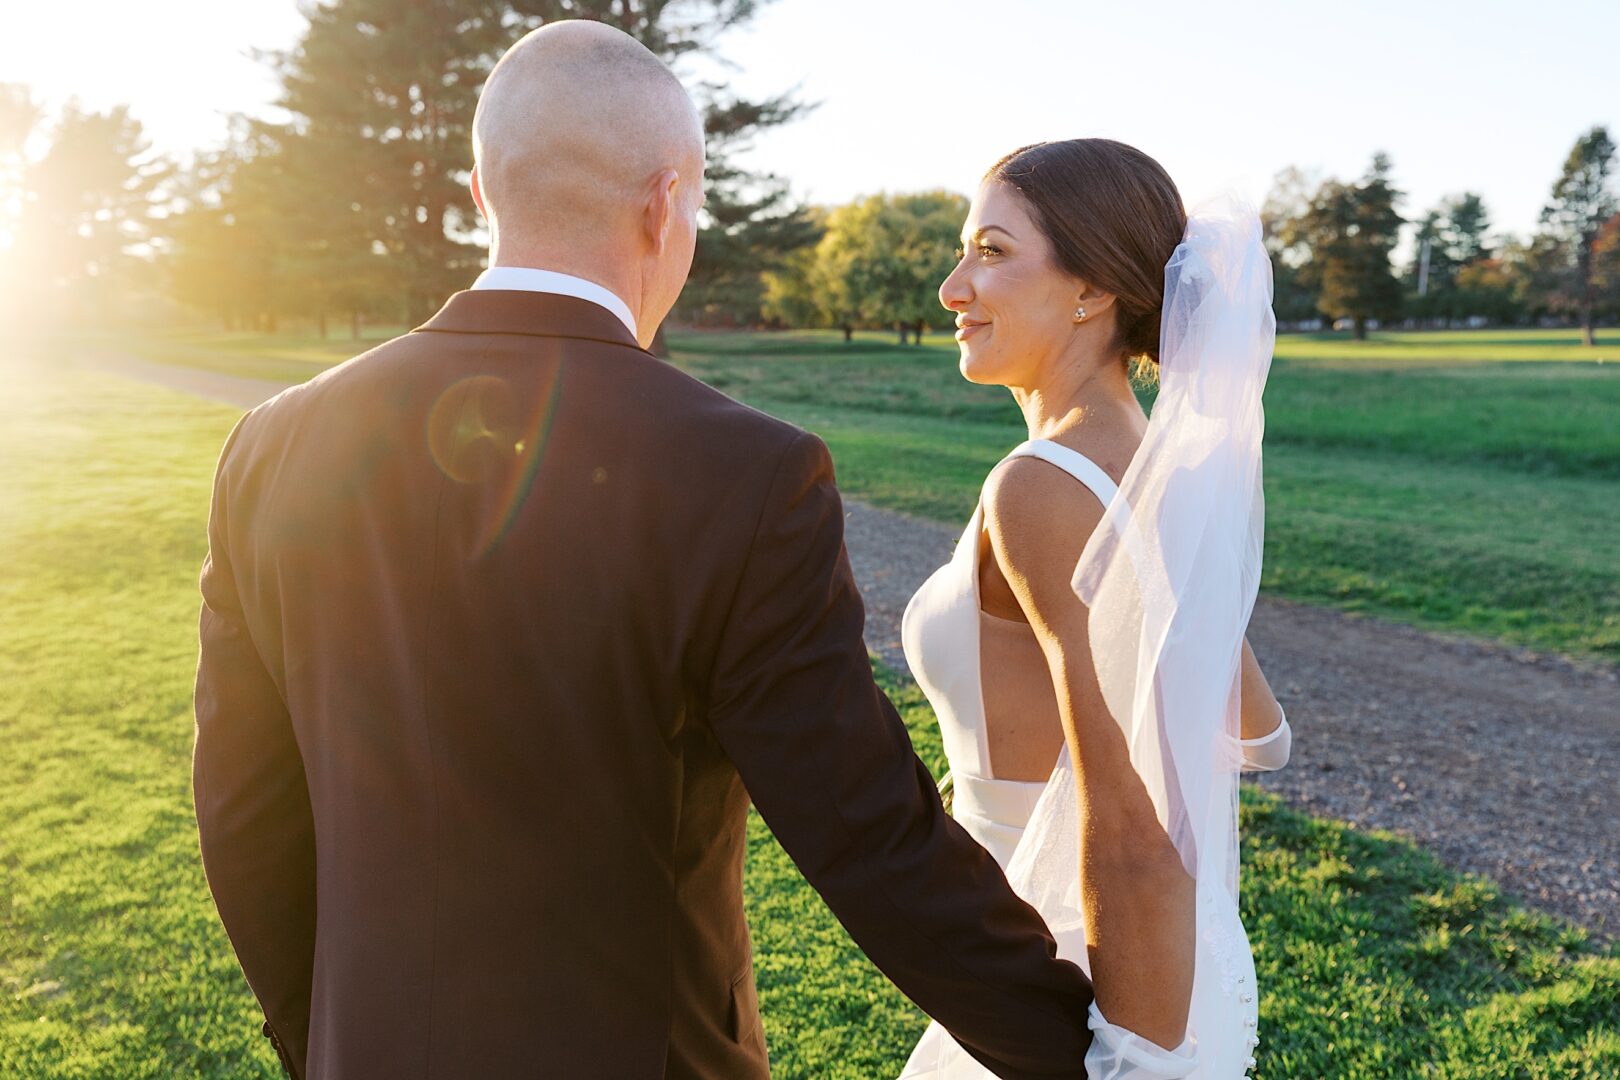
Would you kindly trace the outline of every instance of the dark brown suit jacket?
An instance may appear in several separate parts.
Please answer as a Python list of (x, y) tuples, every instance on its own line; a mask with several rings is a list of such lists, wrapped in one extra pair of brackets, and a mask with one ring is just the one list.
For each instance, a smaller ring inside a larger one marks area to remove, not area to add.
[(843, 516), (827, 450), (817, 438), (737, 403), (643, 352), (612, 314), (585, 301), (527, 292), (460, 292), (430, 322), (252, 410), (231, 433), (218, 466), (204, 569), (194, 782), (205, 869), (227, 932), (289, 1067), (308, 1078), (763, 1077), (768, 1073), (740, 889), (748, 799), (872, 961), (1003, 1077), (1082, 1077), (1090, 987), (983, 850), (949, 819), (894, 710), (874, 684), (862, 638), (863, 608), (843, 548)]

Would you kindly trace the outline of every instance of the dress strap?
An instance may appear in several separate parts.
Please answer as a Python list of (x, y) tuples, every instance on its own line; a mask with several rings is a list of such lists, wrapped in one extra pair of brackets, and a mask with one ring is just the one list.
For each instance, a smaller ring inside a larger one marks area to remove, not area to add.
[(1111, 504), (1118, 490), (1117, 486), (1104, 470), (1084, 455), (1074, 450), (1049, 440), (1029, 440), (1016, 447), (1004, 460), (1025, 456), (1036, 457), (1051, 463), (1069, 474), (1091, 490), (1105, 508)]

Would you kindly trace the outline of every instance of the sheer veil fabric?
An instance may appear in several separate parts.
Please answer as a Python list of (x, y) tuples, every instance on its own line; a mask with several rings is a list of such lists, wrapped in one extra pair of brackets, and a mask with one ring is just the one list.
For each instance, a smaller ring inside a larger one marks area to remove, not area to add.
[[(1165, 829), (1197, 885), (1197, 954), (1187, 1039), (1175, 1055), (1108, 1023), (1094, 1004), (1089, 1021), (1096, 1037), (1085, 1064), (1092, 1080), (1179, 1076), (1224, 1080), (1244, 1076), (1258, 1038), (1253, 956), (1238, 911), (1239, 658), (1260, 577), (1264, 515), (1261, 482), (1262, 396), (1275, 341), (1271, 268), (1255, 209), (1233, 194), (1223, 194), (1196, 207), (1168, 264), (1161, 330), (1160, 387), (1144, 440), (1074, 573), (1073, 586), (1089, 608), (1091, 648), (1104, 699), (1125, 734), (1132, 759)], [(1007, 866), (1011, 885), (1047, 919), (1061, 955), (1089, 971), (1079, 887), (1079, 812), (1073, 772), (1064, 751)], [(903, 1077), (966, 1080), (990, 1075), (935, 1025), (919, 1045)]]

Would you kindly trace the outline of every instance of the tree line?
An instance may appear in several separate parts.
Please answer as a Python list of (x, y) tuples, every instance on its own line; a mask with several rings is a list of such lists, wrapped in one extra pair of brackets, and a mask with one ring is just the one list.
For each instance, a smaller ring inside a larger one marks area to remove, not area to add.
[[(1273, 259), (1276, 313), (1280, 322), (1306, 326), (1317, 320), (1349, 322), (1357, 338), (1364, 337), (1369, 324), (1401, 322), (1428, 327), (1561, 321), (1577, 322), (1590, 346), (1597, 321), (1620, 318), (1620, 199), (1616, 196), (1617, 147), (1606, 129), (1598, 125), (1577, 138), (1553, 182), (1537, 228), (1529, 238), (1492, 235), (1488, 209), (1476, 191), (1451, 195), (1410, 221), (1401, 215), (1402, 192), (1395, 186), (1389, 157), (1377, 153), (1362, 177), (1348, 181), (1329, 179), (1316, 183), (1298, 169), (1286, 169), (1277, 176), (1261, 212), (1265, 243)], [(1401, 266), (1392, 259), (1404, 227), (1412, 227), (1411, 255)]]
[[(139, 123), (124, 106), (96, 114), (70, 104), (52, 123), (22, 85), (0, 85), (0, 243), (12, 247), (17, 306), (64, 319), (97, 318), (115, 294), (130, 308), (152, 312), (168, 303), (210, 313), (229, 328), (274, 330), (282, 321), (347, 322), (356, 334), (362, 320), (413, 324), (425, 319), (450, 292), (468, 285), (481, 266), (480, 224), (467, 187), (473, 116), (479, 89), (501, 54), (522, 35), (552, 20), (587, 17), (621, 28), (680, 72), (687, 58), (718, 57), (717, 40), (754, 17), (762, 0), (537, 0), (320, 0), (305, 7), (309, 25), (292, 49), (262, 55), (278, 76), (280, 121), (234, 116), (226, 143), (178, 164), (153, 155)], [(789, 122), (811, 108), (791, 91), (764, 98), (741, 97), (723, 83), (693, 78), (688, 85), (704, 114), (708, 157), (707, 204), (682, 317), (695, 320), (734, 319), (761, 306), (761, 271), (817, 237), (810, 209), (793, 201), (784, 178), (742, 167), (737, 159), (759, 132)]]
[[(553, 19), (593, 17), (630, 33), (679, 71), (688, 57), (716, 57), (724, 33), (752, 19), (761, 0), (464, 0), (324, 0), (305, 9), (310, 25), (292, 49), (263, 56), (279, 76), (281, 120), (235, 117), (226, 143), (178, 163), (154, 154), (126, 106), (95, 113), (70, 104), (49, 120), (24, 86), (0, 86), (0, 245), (12, 248), (0, 297), (31, 316), (104, 322), (134, 313), (156, 319), (201, 310), (229, 328), (271, 330), (290, 319), (328, 331), (335, 321), (357, 336), (363, 321), (415, 324), (476, 275), (483, 258), (478, 219), (467, 189), (471, 124), (478, 91), (496, 59), (522, 34)], [(1284, 327), (1348, 324), (1359, 338), (1373, 325), (1441, 326), (1569, 321), (1586, 328), (1620, 316), (1620, 204), (1615, 196), (1616, 146), (1605, 128), (1579, 136), (1555, 178), (1537, 228), (1529, 238), (1497, 235), (1481, 195), (1464, 191), (1409, 219), (1387, 155), (1379, 154), (1355, 180), (1317, 179), (1294, 167), (1278, 173), (1260, 215), (1273, 261), (1277, 315)], [(698, 325), (885, 328), (908, 338), (950, 325), (935, 292), (951, 268), (968, 200), (949, 191), (873, 195), (831, 208), (795, 202), (785, 178), (741, 167), (739, 158), (758, 133), (792, 121), (814, 107), (789, 92), (761, 99), (740, 98), (721, 82), (688, 82), (706, 117), (708, 198), (693, 273), (674, 318)], [(1397, 264), (1393, 252), (1409, 230), (1411, 255)]]
[[(1404, 218), (1388, 155), (1376, 154), (1363, 177), (1316, 181), (1296, 167), (1278, 173), (1261, 210), (1262, 232), (1274, 269), (1274, 306), (1281, 326), (1302, 329), (1344, 324), (1362, 339), (1371, 325), (1442, 327), (1568, 321), (1582, 326), (1589, 345), (1597, 321), (1620, 319), (1620, 202), (1616, 196), (1617, 150), (1606, 129), (1597, 126), (1577, 139), (1552, 186), (1537, 229), (1528, 239), (1493, 234), (1486, 202), (1476, 191), (1450, 195), (1415, 219)], [(951, 320), (937, 302), (936, 290), (955, 263), (958, 230), (966, 213), (967, 199), (947, 192), (871, 196), (840, 207), (812, 211), (822, 237), (763, 275), (766, 287), (760, 318), (771, 325), (896, 328), (902, 341), (927, 326), (947, 326)], [(1398, 265), (1393, 255), (1405, 228), (1412, 229), (1412, 256)]]

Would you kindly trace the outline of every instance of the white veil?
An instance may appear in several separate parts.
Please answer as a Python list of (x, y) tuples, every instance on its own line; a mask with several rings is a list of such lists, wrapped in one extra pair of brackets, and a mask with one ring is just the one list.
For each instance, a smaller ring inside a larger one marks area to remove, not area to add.
[[(1092, 654), (1103, 696), (1125, 734), (1132, 761), (1187, 871), (1197, 878), (1198, 952), (1189, 1034), (1197, 1043), (1199, 1077), (1242, 1076), (1255, 1026), (1253, 961), (1238, 916), (1239, 659), (1260, 578), (1264, 521), (1261, 475), (1262, 396), (1275, 341), (1271, 269), (1255, 211), (1229, 194), (1203, 203), (1189, 215), (1187, 230), (1168, 263), (1161, 330), (1160, 387), (1146, 435), (1075, 571), (1073, 586), (1088, 606)], [(1063, 756), (1008, 867), (1009, 880), (1044, 916), (1063, 942), (1063, 954), (1084, 964), (1084, 933), (1079, 892), (1078, 808), (1072, 769)]]
[[(1243, 638), (1256, 596), (1262, 559), (1261, 398), (1275, 343), (1271, 267), (1254, 209), (1234, 195), (1202, 202), (1190, 215), (1184, 238), (1167, 264), (1160, 353), (1160, 389), (1144, 439), (1076, 569), (1073, 586), (1088, 606), (1093, 659), (1105, 700), (1126, 735), (1132, 762), (1197, 888), (1197, 955), (1188, 1033), (1198, 1061), (1189, 1076), (1221, 1080), (1243, 1076), (1254, 1044), (1257, 1012), (1252, 955), (1238, 913), (1239, 659)], [(1043, 915), (1058, 942), (1058, 953), (1089, 971), (1079, 883), (1079, 813), (1073, 773), (1065, 750), (1006, 869), (1014, 889)], [(1094, 1006), (1090, 1022), (1098, 1037), (1087, 1062), (1088, 1075), (1115, 1078), (1163, 1076), (1164, 1052), (1107, 1023)], [(939, 1078), (989, 1075), (959, 1048), (943, 1048), (926, 1074)]]

